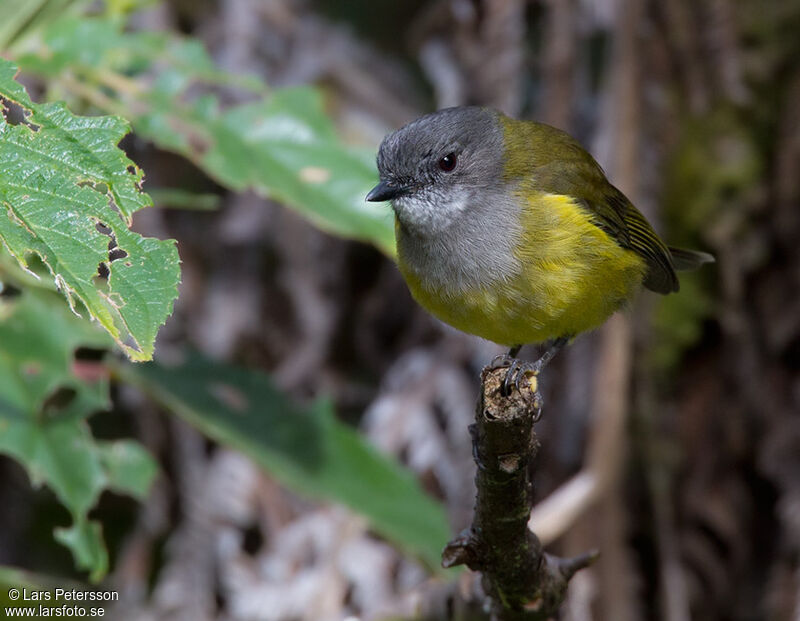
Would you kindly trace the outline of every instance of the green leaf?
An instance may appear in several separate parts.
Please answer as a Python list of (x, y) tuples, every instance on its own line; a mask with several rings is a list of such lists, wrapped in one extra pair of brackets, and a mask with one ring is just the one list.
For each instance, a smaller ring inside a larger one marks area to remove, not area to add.
[(11, 587), (24, 588), (31, 590), (48, 590), (52, 591), (56, 588), (83, 590), (90, 590), (89, 586), (82, 582), (71, 580), (62, 576), (54, 576), (49, 574), (34, 572), (16, 567), (5, 565), (0, 565), (0, 606), (20, 605), (8, 597), (8, 591)]
[[(142, 237), (128, 228), (133, 212), (151, 204), (150, 198), (140, 190), (143, 174), (116, 145), (130, 128), (120, 117), (77, 117), (61, 103), (37, 105), (31, 102), (21, 85), (14, 80), (16, 66), (0, 58), (0, 96), (25, 108), (28, 122), (13, 125), (0, 115), (0, 160), (3, 164), (0, 186), (0, 238), (22, 266), (28, 266), (27, 254), (37, 253), (74, 309), (78, 300), (134, 361), (151, 359), (157, 330), (171, 313), (179, 278), (179, 261), (175, 242)], [(98, 265), (106, 265), (109, 274), (107, 283), (98, 276)], [(113, 242), (118, 248), (111, 252)]]
[(24, 466), (34, 486), (47, 485), (70, 512), (74, 521), (71, 528), (57, 531), (57, 539), (70, 547), (80, 567), (90, 570), (96, 580), (108, 569), (99, 526), (90, 522), (86, 517), (104, 489), (108, 488), (142, 498), (155, 475), (156, 463), (142, 448), (130, 441), (120, 441), (95, 443), (85, 419), (92, 412), (109, 406), (108, 383), (102, 374), (92, 381), (81, 376), (81, 368), (73, 359), (74, 350), (80, 347), (105, 347), (111, 345), (109, 336), (69, 312), (56, 293), (25, 291), (12, 299), (0, 298), (0, 452), (15, 458)]
[(320, 95), (311, 87), (278, 90), (269, 98), (259, 102), (230, 108), (208, 121), (197, 118), (197, 124), (203, 123), (209, 138), (209, 147), (198, 161), (222, 183), (241, 189), (252, 188), (292, 206), (321, 228), (337, 234), (373, 242), (387, 252), (392, 254), (394, 246), (393, 223), (390, 210), (365, 202), (365, 196), (378, 179), (373, 155), (340, 145), (330, 121), (324, 112)]
[(39, 11), (46, 0), (5, 0), (2, 6), (3, 15), (3, 19), (0, 23), (0, 50), (5, 49), (8, 44), (24, 29), (24, 25)]
[(119, 493), (125, 493), (137, 498), (145, 497), (158, 471), (157, 466), (152, 457), (140, 444), (126, 439), (112, 442), (99, 442), (97, 446), (100, 459), (106, 473), (109, 488)]
[(18, 61), (23, 67), (53, 78), (71, 68), (84, 66), (88, 67), (116, 69), (146, 65), (154, 55), (163, 53), (168, 38), (165, 33), (144, 32), (136, 33), (123, 33), (122, 28), (124, 21), (118, 18), (88, 18), (80, 16), (66, 15), (52, 21), (45, 27), (42, 36), (46, 43), (46, 51), (42, 49), (41, 41), (35, 41), (30, 52), (17, 54)]
[(68, 12), (77, 10), (89, 4), (92, 0), (2, 0), (0, 4), (4, 18), (0, 24), (0, 51), (8, 49), (29, 37), (55, 19), (62, 18)]
[(389, 254), (394, 254), (393, 218), (389, 209), (365, 202), (365, 196), (377, 180), (373, 153), (345, 146), (336, 137), (333, 125), (325, 113), (319, 93), (309, 86), (279, 90), (258, 102), (220, 109), (216, 100), (210, 95), (187, 106), (172, 90), (167, 94), (149, 92), (145, 99), (151, 107), (150, 112), (132, 117), (136, 130), (163, 148), (181, 153), (201, 167), (219, 183), (238, 191), (249, 189), (278, 200), (294, 208), (320, 228), (332, 233), (373, 243)]
[(220, 208), (222, 200), (220, 195), (211, 193), (198, 193), (178, 188), (156, 188), (149, 191), (156, 205), (162, 207), (168, 206), (172, 208), (201, 211), (213, 211)]
[[(66, 309), (54, 293), (25, 291), (22, 295), (12, 299), (0, 298), (0, 411), (19, 412), (21, 418), (28, 419), (30, 413), (44, 410), (46, 399), (55, 393), (58, 388), (69, 390), (86, 411), (95, 411), (109, 406), (107, 381), (103, 379), (91, 384), (83, 381), (76, 375), (73, 363), (73, 352), (80, 346), (99, 348), (107, 347), (112, 343), (106, 334), (78, 318)], [(4, 435), (0, 435), (0, 445), (7, 440)]]
[(441, 550), (448, 538), (449, 530), (442, 506), (424, 493), (411, 473), (379, 452), (354, 430), (338, 421), (327, 403), (318, 403), (307, 410), (292, 404), (272, 385), (268, 377), (258, 372), (194, 358), (181, 367), (167, 367), (152, 363), (119, 367), (118, 372), (122, 380), (137, 386), (166, 408), (177, 414), (208, 436), (249, 456), (289, 488), (308, 496), (340, 502), (367, 517), (376, 531), (425, 561), (431, 567), (439, 567)]
[[(388, 254), (394, 255), (393, 218), (388, 207), (366, 203), (365, 196), (378, 179), (373, 152), (348, 146), (338, 138), (318, 90), (308, 87), (280, 89), (268, 93), (265, 85), (257, 80), (230, 75), (216, 67), (199, 41), (164, 35), (123, 32), (121, 21), (87, 17), (79, 20), (71, 18), (52, 24), (44, 36), (45, 48), (19, 58), (22, 68), (57, 79), (68, 69), (83, 77), (82, 95), (96, 83), (103, 87), (92, 100), (93, 104), (125, 111), (136, 131), (162, 148), (185, 155), (219, 183), (237, 191), (250, 189), (285, 203), (328, 232), (373, 243)], [(256, 101), (222, 108), (214, 95), (194, 96), (193, 91), (206, 84), (236, 86), (258, 95)]]
[(96, 522), (83, 519), (68, 528), (60, 528), (55, 531), (55, 539), (71, 550), (76, 560), (76, 564), (79, 568), (90, 572), (90, 580), (97, 582), (105, 575), (108, 569), (108, 554), (104, 545), (101, 526)]

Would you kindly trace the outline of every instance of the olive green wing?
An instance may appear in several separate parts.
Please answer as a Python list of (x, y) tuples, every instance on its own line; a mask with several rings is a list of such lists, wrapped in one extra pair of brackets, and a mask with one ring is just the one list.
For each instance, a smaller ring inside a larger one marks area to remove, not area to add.
[(665, 294), (679, 291), (679, 284), (670, 250), (659, 237), (639, 210), (617, 189), (606, 182), (608, 187), (599, 200), (584, 202), (595, 217), (597, 225), (608, 232), (619, 244), (634, 251), (644, 259), (648, 268), (643, 283), (645, 287), (655, 292)]
[(664, 294), (679, 291), (679, 283), (676, 272), (694, 270), (706, 263), (714, 263), (714, 256), (704, 252), (666, 246), (642, 214), (621, 192), (606, 181), (606, 191), (601, 194), (602, 198), (591, 201), (585, 199), (581, 202), (596, 216), (596, 223), (623, 246), (637, 252), (646, 262), (648, 269), (643, 282), (644, 286), (653, 291)]
[(509, 151), (513, 153), (525, 153), (526, 157), (508, 160), (505, 172), (507, 179), (518, 178), (531, 185), (533, 189), (572, 197), (589, 212), (595, 224), (610, 235), (619, 245), (635, 252), (646, 262), (647, 268), (643, 283), (649, 290), (664, 294), (679, 290), (676, 269), (693, 269), (715, 259), (706, 253), (667, 247), (638, 209), (617, 188), (610, 184), (600, 166), (579, 142), (561, 130), (542, 124), (505, 119), (507, 129), (505, 137)]
[(679, 285), (669, 248), (664, 244), (644, 217), (623, 193), (609, 183), (599, 165), (578, 143), (571, 140), (567, 148), (561, 147), (559, 160), (534, 168), (535, 185), (541, 190), (571, 196), (591, 214), (593, 222), (607, 233), (620, 245), (635, 252), (645, 260), (648, 269), (643, 283), (648, 289), (663, 294), (678, 291)]

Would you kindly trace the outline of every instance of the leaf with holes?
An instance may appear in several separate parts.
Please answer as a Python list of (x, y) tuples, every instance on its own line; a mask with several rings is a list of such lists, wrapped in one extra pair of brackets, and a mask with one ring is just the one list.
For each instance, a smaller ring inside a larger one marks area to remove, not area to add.
[[(175, 242), (142, 237), (128, 228), (134, 211), (152, 204), (149, 196), (140, 190), (143, 174), (116, 145), (129, 130), (127, 122), (118, 117), (80, 117), (72, 114), (63, 103), (33, 104), (22, 86), (15, 81), (16, 66), (0, 58), (0, 163), (0, 237), (11, 254), (25, 267), (30, 253), (38, 254), (75, 310), (77, 300), (114, 338), (132, 360), (151, 359), (156, 333), (171, 312), (179, 278), (179, 261)], [(6, 120), (12, 107), (11, 101), (24, 110), (24, 120), (16, 125)]]
[(72, 356), (78, 347), (106, 348), (112, 340), (103, 332), (72, 314), (54, 293), (25, 289), (18, 297), (0, 297), (0, 452), (11, 456), (23, 464), (34, 486), (47, 485), (68, 509), (73, 519), (72, 527), (56, 529), (56, 538), (71, 549), (79, 567), (90, 571), (93, 578), (98, 579), (106, 572), (108, 562), (99, 524), (88, 519), (87, 515), (105, 488), (142, 498), (156, 474), (156, 463), (139, 445), (131, 441), (95, 442), (85, 420), (89, 413), (109, 407), (108, 384), (104, 373), (90, 370), (91, 364), (76, 362)]

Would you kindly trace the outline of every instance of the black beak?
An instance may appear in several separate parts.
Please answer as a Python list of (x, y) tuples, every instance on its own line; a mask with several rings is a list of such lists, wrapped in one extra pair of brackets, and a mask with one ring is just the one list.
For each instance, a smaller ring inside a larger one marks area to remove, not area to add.
[(367, 195), (365, 200), (369, 202), (379, 202), (391, 200), (407, 192), (408, 188), (385, 181), (380, 181)]

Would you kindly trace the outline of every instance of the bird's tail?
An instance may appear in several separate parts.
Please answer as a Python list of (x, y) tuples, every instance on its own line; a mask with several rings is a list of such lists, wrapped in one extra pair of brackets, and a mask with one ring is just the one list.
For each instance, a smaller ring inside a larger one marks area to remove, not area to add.
[(710, 254), (703, 252), (672, 247), (669, 248), (674, 268), (679, 271), (685, 271), (694, 270), (706, 263), (711, 263), (715, 262), (715, 258)]

